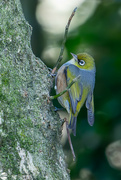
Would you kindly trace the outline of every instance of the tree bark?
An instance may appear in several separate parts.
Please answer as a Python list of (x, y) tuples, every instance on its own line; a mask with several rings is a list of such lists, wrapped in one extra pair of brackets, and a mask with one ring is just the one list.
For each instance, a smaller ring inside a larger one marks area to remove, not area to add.
[(35, 57), (31, 49), (30, 41), (32, 29), (25, 19), (22, 10), (21, 5), (19, 0), (1, 0), (0, 5), (0, 179), (21, 179), (19, 180), (27, 179), (47, 179), (52, 180), (58, 179), (66, 180), (70, 179), (67, 170), (64, 158), (62, 147), (60, 143), (62, 124), (57, 114), (53, 111), (54, 109), (52, 103), (48, 101), (49, 91), (52, 84), (52, 80), (48, 75), (48, 69), (40, 59)]

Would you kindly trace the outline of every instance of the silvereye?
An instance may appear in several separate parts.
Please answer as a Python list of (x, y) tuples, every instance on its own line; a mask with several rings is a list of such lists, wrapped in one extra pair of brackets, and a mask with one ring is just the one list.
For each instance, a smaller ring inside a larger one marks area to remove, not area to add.
[(55, 80), (55, 84), (56, 94), (57, 94), (65, 90), (70, 83), (71, 83), (73, 79), (79, 76), (80, 76), (76, 82), (72, 85), (68, 91), (58, 98), (59, 103), (66, 109), (69, 114), (68, 128), (72, 129), (74, 136), (76, 135), (76, 126), (77, 116), (81, 108), (86, 101), (86, 104), (88, 120), (89, 125), (92, 126), (94, 122), (94, 106), (93, 93), (95, 82), (95, 73), (96, 71), (94, 59), (88, 54), (86, 53), (80, 53), (76, 55), (72, 53), (70, 54), (74, 57), (72, 59), (61, 66), (58, 71)]

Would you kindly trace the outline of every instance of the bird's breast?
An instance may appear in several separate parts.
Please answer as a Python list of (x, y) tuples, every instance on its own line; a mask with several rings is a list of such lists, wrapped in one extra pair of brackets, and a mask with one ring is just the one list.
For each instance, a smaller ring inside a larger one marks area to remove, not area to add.
[(88, 89), (88, 87), (93, 90), (95, 82), (95, 73), (93, 71), (81, 70), (80, 71), (80, 81), (83, 87), (87, 87)]

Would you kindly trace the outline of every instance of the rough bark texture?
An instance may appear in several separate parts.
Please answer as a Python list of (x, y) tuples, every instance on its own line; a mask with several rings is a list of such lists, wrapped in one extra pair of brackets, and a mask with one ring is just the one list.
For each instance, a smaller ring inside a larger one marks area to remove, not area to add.
[(32, 29), (25, 19), (21, 7), (19, 0), (1, 0), (0, 3), (0, 178), (3, 179), (48, 179), (63, 179), (67, 180), (70, 179), (67, 171), (62, 148), (60, 143), (61, 133), (61, 121), (53, 109), (52, 103), (47, 101), (51, 84), (51, 78), (48, 77), (48, 72), (47, 68), (40, 59), (36, 58), (32, 52), (30, 42)]

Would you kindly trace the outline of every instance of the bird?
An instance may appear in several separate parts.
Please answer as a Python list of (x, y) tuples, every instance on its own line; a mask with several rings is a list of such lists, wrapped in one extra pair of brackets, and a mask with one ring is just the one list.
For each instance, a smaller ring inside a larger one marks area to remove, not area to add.
[(72, 57), (72, 59), (63, 64), (58, 70), (55, 79), (55, 86), (56, 94), (58, 94), (66, 89), (73, 80), (74, 79), (78, 77), (77, 81), (62, 95), (58, 98), (58, 100), (61, 105), (61, 106), (65, 108), (69, 115), (69, 117), (67, 129), (71, 129), (74, 136), (76, 136), (76, 129), (77, 117), (80, 110), (84, 104), (85, 103), (86, 104), (87, 112), (87, 116), (88, 122), (90, 126), (93, 126), (94, 122), (94, 98), (93, 94), (95, 83), (95, 75), (96, 71), (95, 62), (92, 56), (86, 53), (81, 53), (77, 54), (71, 53)]
[(73, 58), (69, 61), (68, 61), (61, 66), (58, 71), (55, 80), (55, 84), (56, 94), (57, 94), (65, 90), (70, 83), (71, 83), (73, 79), (79, 76), (80, 76), (77, 81), (72, 85), (68, 91), (58, 98), (59, 103), (66, 109), (69, 114), (69, 123), (68, 121), (69, 126), (68, 127), (73, 130), (72, 131), (75, 137), (76, 133), (76, 128), (77, 116), (81, 108), (85, 102), (86, 100), (86, 105), (88, 118), (88, 122), (90, 126), (93, 126), (94, 122), (94, 100), (93, 93), (95, 82), (95, 73), (96, 71), (95, 64), (94, 60), (92, 56), (86, 53), (80, 53), (76, 55), (76, 54), (71, 53), (71, 54)]

